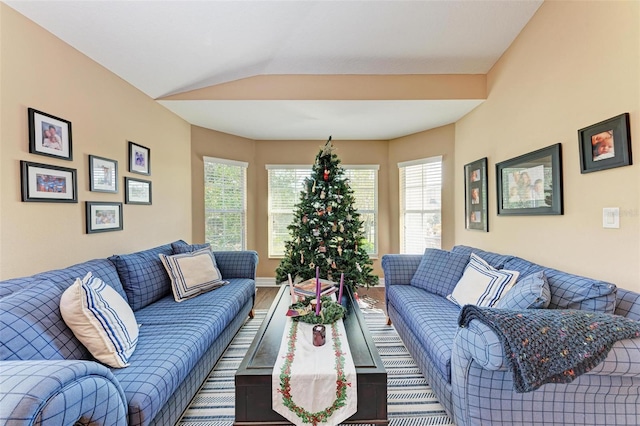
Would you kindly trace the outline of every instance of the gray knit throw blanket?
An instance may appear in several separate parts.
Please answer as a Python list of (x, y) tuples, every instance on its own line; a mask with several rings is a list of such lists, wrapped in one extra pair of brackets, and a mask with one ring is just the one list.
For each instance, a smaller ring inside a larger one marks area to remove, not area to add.
[(521, 393), (533, 391), (546, 383), (570, 383), (578, 376), (589, 371), (604, 360), (616, 341), (629, 338), (640, 337), (640, 322), (614, 315), (577, 310), (544, 309), (512, 310), (489, 308), (466, 305), (461, 311), (458, 322), (461, 327), (467, 326), (471, 320), (476, 319), (490, 327), (498, 336), (503, 346), (507, 364), (513, 373), (514, 387), (516, 392)]

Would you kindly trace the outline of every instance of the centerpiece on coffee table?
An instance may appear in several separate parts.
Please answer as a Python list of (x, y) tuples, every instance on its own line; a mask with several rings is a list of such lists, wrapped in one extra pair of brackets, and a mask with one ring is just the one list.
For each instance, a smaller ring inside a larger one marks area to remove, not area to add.
[[(319, 268), (316, 268), (316, 278), (305, 281), (294, 286), (291, 281), (290, 274), (289, 278), (292, 303), (287, 313), (295, 321), (300, 321), (313, 324), (331, 324), (343, 318), (347, 310), (339, 303), (342, 298), (344, 283), (344, 274), (341, 275), (338, 298), (338, 302), (334, 301), (332, 295), (336, 290), (335, 283), (327, 280), (321, 280), (319, 277)], [(315, 298), (312, 294), (312, 289), (315, 285)], [(298, 300), (300, 295), (304, 296), (302, 300)]]

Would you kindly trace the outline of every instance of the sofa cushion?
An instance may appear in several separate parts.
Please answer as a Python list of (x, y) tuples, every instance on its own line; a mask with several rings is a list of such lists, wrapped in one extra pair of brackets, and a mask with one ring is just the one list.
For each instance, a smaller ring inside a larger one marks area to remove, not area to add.
[(162, 262), (171, 280), (171, 286), (175, 301), (179, 302), (220, 287), (224, 284), (221, 273), (217, 267), (214, 255), (208, 247), (197, 251), (168, 256), (163, 254), (159, 255)]
[(85, 276), (88, 272), (92, 272), (93, 276), (99, 278), (114, 289), (127, 301), (127, 297), (114, 264), (106, 258), (95, 259), (80, 263), (62, 269), (43, 272), (33, 276), (33, 278), (39, 278), (48, 280), (54, 283), (60, 288), (64, 290), (75, 282), (76, 278)]
[(63, 321), (59, 307), (63, 290), (50, 281), (35, 278), (32, 283), (0, 299), (0, 327), (2, 331), (2, 339), (0, 339), (0, 360), (51, 360), (74, 359), (90, 359), (89, 353)]
[(437, 368), (446, 379), (451, 384), (451, 357), (454, 340), (457, 329), (457, 319), (460, 312), (460, 308), (445, 298), (412, 286), (392, 286), (387, 289), (389, 302), (396, 311), (400, 312), (407, 325), (413, 333)]
[(506, 262), (515, 256), (509, 255), (505, 255), (486, 251), (476, 248), (462, 245), (458, 245), (453, 247), (451, 251), (455, 253), (462, 254), (469, 256), (474, 253), (480, 257), (493, 267), (497, 269), (503, 269)]
[(199, 244), (188, 244), (181, 240), (171, 243), (172, 249), (174, 254), (179, 254), (188, 253), (200, 250), (206, 248), (211, 250), (211, 246), (209, 243)]
[(539, 271), (517, 281), (515, 285), (500, 299), (496, 305), (497, 308), (510, 309), (516, 310), (519, 309), (541, 309), (545, 308), (549, 305), (551, 298), (550, 289), (545, 275), (543, 271)]
[(115, 255), (108, 258), (115, 266), (127, 296), (129, 303), (134, 311), (138, 310), (162, 298), (171, 292), (171, 285), (169, 277), (159, 257), (159, 254), (172, 255), (173, 251), (170, 243), (165, 245), (142, 251), (123, 255)]
[(85, 346), (97, 360), (111, 367), (120, 368), (128, 366), (130, 357), (135, 349), (138, 338), (138, 327), (135, 316), (127, 302), (112, 288), (89, 272), (82, 280), (78, 278), (62, 295), (60, 303), (61, 314), (66, 324), (70, 327), (74, 334)]
[(425, 251), (418, 267), (410, 282), (412, 286), (423, 289), (441, 296), (446, 297), (451, 292), (462, 275), (469, 260), (469, 256), (464, 254), (460, 254), (442, 250), (428, 248)]
[(461, 306), (468, 304), (487, 307), (493, 307), (500, 299), (515, 283), (519, 274), (517, 271), (504, 270), (498, 270), (492, 267), (481, 258), (474, 253), (472, 253), (468, 264), (464, 271), (462, 277), (456, 285), (451, 294), (445, 296), (451, 301)]
[(543, 270), (545, 274), (551, 293), (551, 300), (548, 309), (577, 309), (608, 313), (614, 313), (616, 297), (616, 286), (610, 283), (540, 266), (520, 258), (515, 257), (504, 264), (505, 268), (514, 269), (527, 274)]
[(195, 298), (189, 299), (177, 304), (170, 295), (136, 312), (136, 318), (141, 325), (138, 345), (130, 360), (131, 366), (113, 371), (127, 396), (130, 417), (146, 419), (153, 419), (188, 375), (203, 355), (222, 333), (227, 326), (240, 312), (243, 306), (255, 296), (255, 281), (248, 279), (230, 279), (230, 283), (213, 292), (205, 293)]

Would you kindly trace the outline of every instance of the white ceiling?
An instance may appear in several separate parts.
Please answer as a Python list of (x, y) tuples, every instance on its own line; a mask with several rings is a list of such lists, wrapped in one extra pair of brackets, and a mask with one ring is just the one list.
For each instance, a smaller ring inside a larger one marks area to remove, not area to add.
[[(466, 0), (420, 1), (380, 0), (216, 1), (153, 1), (115, 0), (35, 1), (17, 0), (6, 3), (154, 99), (186, 91), (258, 75), (283, 74), (486, 74), (541, 5), (542, 0)], [(479, 104), (478, 100), (414, 101), (369, 101), (293, 100), (287, 101), (220, 100), (216, 101), (159, 101), (192, 124), (254, 139), (325, 139), (330, 134), (336, 139), (388, 139), (455, 122)]]

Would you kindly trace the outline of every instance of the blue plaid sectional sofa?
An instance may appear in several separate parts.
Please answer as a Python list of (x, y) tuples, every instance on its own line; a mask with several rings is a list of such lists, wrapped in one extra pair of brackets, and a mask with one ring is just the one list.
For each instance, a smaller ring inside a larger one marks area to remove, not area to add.
[[(176, 246), (187, 245), (183, 240), (135, 253), (92, 260), (66, 268), (0, 282), (0, 424), (13, 425), (35, 424), (52, 425), (125, 425), (174, 424), (191, 400), (227, 346), (251, 312), (255, 297), (255, 276), (258, 257), (255, 251), (214, 252), (215, 260), (223, 278), (229, 283), (217, 289), (177, 303), (171, 293), (171, 282), (159, 258), (159, 254), (172, 255)], [(62, 319), (59, 307), (61, 296), (65, 289), (89, 272), (108, 284), (126, 300), (135, 314), (135, 320), (140, 325), (137, 344), (126, 368), (110, 368), (94, 360), (88, 351), (77, 339)]]
[[(457, 326), (461, 308), (446, 298), (455, 285), (455, 267), (448, 264), (432, 265), (431, 272), (437, 276), (430, 291), (418, 282), (419, 268), (425, 255), (386, 254), (382, 259), (385, 281), (388, 316), (455, 425), (586, 425), (640, 425), (640, 338), (621, 340), (614, 344), (606, 359), (590, 371), (577, 377), (570, 383), (548, 383), (531, 392), (517, 393), (514, 389), (513, 375), (507, 366), (504, 349), (496, 333), (484, 323), (474, 319), (465, 327)], [(543, 270), (551, 293), (548, 309), (580, 309), (617, 314), (640, 322), (640, 294), (619, 288), (612, 284), (567, 273), (535, 264), (519, 257), (488, 252), (467, 246), (456, 246), (449, 252), (465, 256), (475, 253), (496, 269), (520, 271), (520, 277)]]

